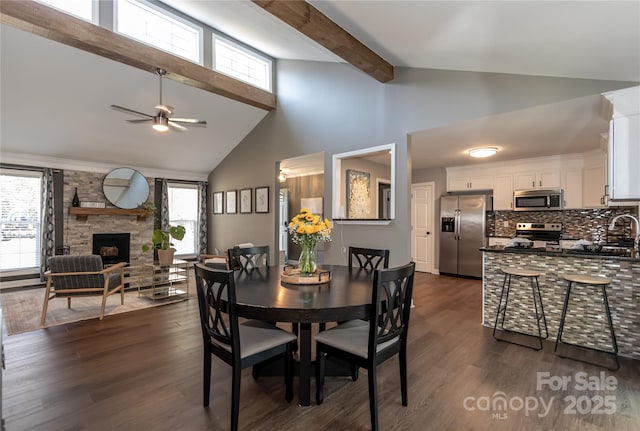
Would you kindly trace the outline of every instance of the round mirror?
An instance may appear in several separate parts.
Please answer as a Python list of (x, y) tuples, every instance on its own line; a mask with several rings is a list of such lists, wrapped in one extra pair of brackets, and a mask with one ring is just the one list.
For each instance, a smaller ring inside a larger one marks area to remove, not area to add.
[(116, 207), (124, 209), (130, 209), (137, 208), (139, 204), (145, 203), (149, 195), (149, 185), (144, 175), (132, 168), (118, 168), (113, 170), (105, 176), (103, 183), (103, 192), (107, 200)]

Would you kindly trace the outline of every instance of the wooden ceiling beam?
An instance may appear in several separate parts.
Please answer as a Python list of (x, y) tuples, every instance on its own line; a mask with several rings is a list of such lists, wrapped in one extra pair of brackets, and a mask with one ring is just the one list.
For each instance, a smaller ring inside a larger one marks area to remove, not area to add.
[(155, 74), (158, 67), (167, 70), (167, 77), (176, 81), (268, 111), (276, 109), (276, 95), (263, 90), (147, 45), (88, 22), (74, 17), (33, 1), (0, 1), (0, 17), (2, 23), (85, 51), (123, 63)]
[(251, 0), (257, 5), (307, 36), (362, 71), (383, 83), (390, 81), (394, 78), (394, 71), (393, 66), (331, 20), (325, 15), (304, 0)]

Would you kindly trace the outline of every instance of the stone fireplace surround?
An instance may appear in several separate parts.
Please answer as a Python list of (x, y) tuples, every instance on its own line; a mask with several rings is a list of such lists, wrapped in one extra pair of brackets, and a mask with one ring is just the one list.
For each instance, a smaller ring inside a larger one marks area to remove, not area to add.
[[(64, 175), (63, 205), (64, 209), (63, 244), (69, 246), (71, 255), (88, 254), (93, 254), (93, 234), (130, 233), (129, 261), (131, 265), (140, 265), (146, 263), (153, 263), (153, 253), (142, 252), (142, 245), (150, 241), (154, 226), (153, 217), (148, 217), (143, 221), (137, 221), (137, 217), (133, 216), (111, 215), (89, 215), (86, 221), (78, 221), (75, 215), (70, 215), (68, 210), (71, 206), (75, 188), (77, 187), (80, 202), (105, 202), (107, 207), (113, 207), (106, 199), (102, 190), (102, 183), (106, 173), (101, 173), (65, 170)], [(154, 202), (154, 178), (146, 178), (150, 185), (150, 193), (148, 201)]]

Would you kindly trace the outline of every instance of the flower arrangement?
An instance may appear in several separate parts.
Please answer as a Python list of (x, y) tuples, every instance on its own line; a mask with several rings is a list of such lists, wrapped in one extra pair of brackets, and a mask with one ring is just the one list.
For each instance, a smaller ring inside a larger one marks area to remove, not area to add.
[(302, 208), (300, 213), (293, 217), (288, 225), (288, 230), (291, 236), (293, 242), (302, 246), (302, 252), (299, 261), (299, 268), (301, 276), (310, 276), (315, 273), (316, 267), (314, 249), (318, 241), (326, 242), (331, 240), (331, 222), (327, 219), (322, 220), (320, 216), (313, 214), (308, 208)]

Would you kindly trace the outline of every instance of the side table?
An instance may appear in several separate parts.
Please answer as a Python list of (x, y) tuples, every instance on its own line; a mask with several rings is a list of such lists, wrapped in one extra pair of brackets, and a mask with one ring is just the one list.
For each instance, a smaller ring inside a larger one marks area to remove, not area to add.
[(144, 282), (139, 286), (138, 290), (139, 296), (149, 297), (153, 300), (162, 299), (178, 296), (188, 296), (189, 290), (189, 262), (181, 259), (174, 259), (170, 265), (144, 264)]

